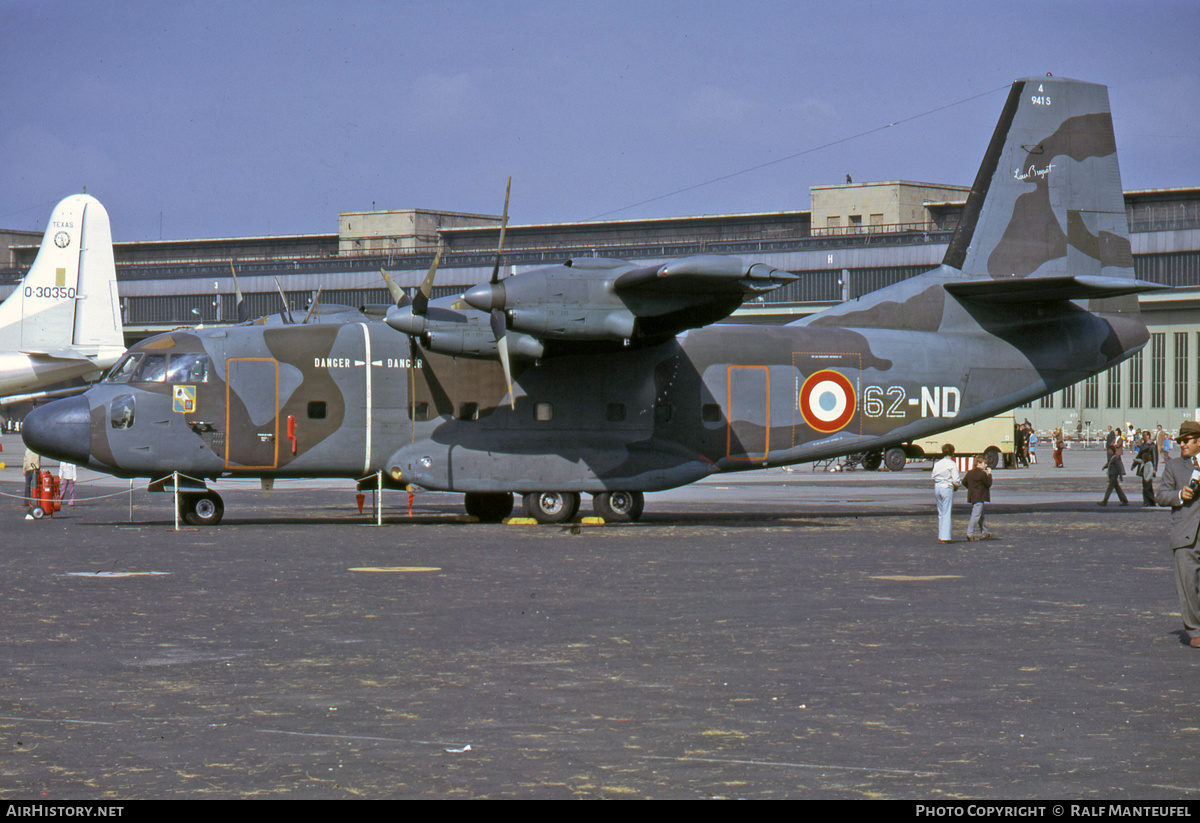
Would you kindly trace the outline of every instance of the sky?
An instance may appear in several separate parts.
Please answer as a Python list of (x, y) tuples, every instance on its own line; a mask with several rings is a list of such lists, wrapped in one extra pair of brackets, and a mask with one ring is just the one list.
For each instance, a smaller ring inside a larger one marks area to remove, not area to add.
[(0, 0), (0, 228), (42, 231), (57, 200), (85, 189), (106, 204), (116, 241), (337, 232), (339, 211), (417, 208), (498, 215), (510, 174), (513, 224), (808, 209), (812, 185), (884, 179), (970, 185), (1013, 79), (1051, 74), (1108, 84), (1125, 189), (1200, 186), (1200, 5), (1194, 0), (1055, 2), (803, 2), (696, 0), (458, 0), (143, 1)]

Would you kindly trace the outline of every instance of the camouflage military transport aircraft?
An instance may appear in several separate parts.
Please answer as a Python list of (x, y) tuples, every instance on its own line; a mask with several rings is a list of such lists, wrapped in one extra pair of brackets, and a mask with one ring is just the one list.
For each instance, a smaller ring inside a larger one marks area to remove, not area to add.
[(55, 207), (35, 261), (20, 286), (0, 304), (0, 404), (47, 395), (48, 387), (79, 376), (97, 379), (126, 352), (119, 306), (109, 218), (100, 201), (82, 193), (65, 198)]
[(516, 492), (537, 521), (561, 522), (574, 517), (583, 491), (606, 520), (635, 520), (642, 512), (644, 492), (682, 486), (716, 472), (747, 470), (893, 447), (1006, 410), (1114, 366), (1139, 350), (1148, 339), (1135, 294), (1159, 287), (1135, 279), (1106, 87), (1049, 77), (1015, 82), (943, 263), (934, 270), (782, 327), (717, 324), (747, 298), (797, 276), (732, 258), (700, 256), (652, 266), (591, 257), (480, 284), (457, 300), (404, 299), (380, 321), (173, 331), (138, 344), (86, 395), (50, 403), (25, 418), (24, 441), (38, 452), (120, 476), (158, 478), (176, 471), (188, 478), (180, 513), (191, 523), (217, 523), (224, 506), (205, 482), (230, 477), (344, 477), (465, 493), (467, 511), (488, 522), (508, 516)]

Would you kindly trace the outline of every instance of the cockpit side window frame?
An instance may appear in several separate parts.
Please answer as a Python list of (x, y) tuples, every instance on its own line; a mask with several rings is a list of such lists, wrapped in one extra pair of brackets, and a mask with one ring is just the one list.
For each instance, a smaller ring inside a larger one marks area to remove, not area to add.
[(109, 372), (103, 382), (117, 384), (129, 382), (138, 369), (142, 356), (142, 352), (128, 352)]

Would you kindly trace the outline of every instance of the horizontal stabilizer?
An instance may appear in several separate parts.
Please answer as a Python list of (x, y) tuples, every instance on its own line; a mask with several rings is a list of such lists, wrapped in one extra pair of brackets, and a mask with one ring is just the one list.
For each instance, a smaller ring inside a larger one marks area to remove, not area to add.
[(20, 352), (34, 358), (44, 358), (60, 360), (92, 360), (99, 351), (93, 350), (90, 355), (83, 350), (69, 349), (60, 349), (50, 350), (46, 349), (38, 350), (27, 349)]
[(1169, 287), (1144, 280), (1103, 276), (1082, 275), (1027, 278), (1004, 278), (980, 280), (969, 280), (945, 284), (946, 291), (957, 297), (978, 301), (997, 303), (1024, 303), (1066, 300), (1100, 299), (1163, 290)]

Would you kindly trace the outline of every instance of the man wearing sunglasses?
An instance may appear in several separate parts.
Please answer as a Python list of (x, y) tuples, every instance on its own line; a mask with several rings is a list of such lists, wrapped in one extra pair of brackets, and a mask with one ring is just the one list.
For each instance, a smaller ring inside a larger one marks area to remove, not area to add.
[(1200, 464), (1197, 457), (1200, 453), (1200, 423), (1186, 420), (1180, 427), (1178, 439), (1181, 456), (1167, 461), (1163, 475), (1156, 488), (1155, 497), (1159, 505), (1171, 507), (1170, 537), (1174, 558), (1175, 579), (1181, 614), (1191, 647), (1200, 649), (1200, 553), (1197, 549), (1197, 534), (1200, 528)]

